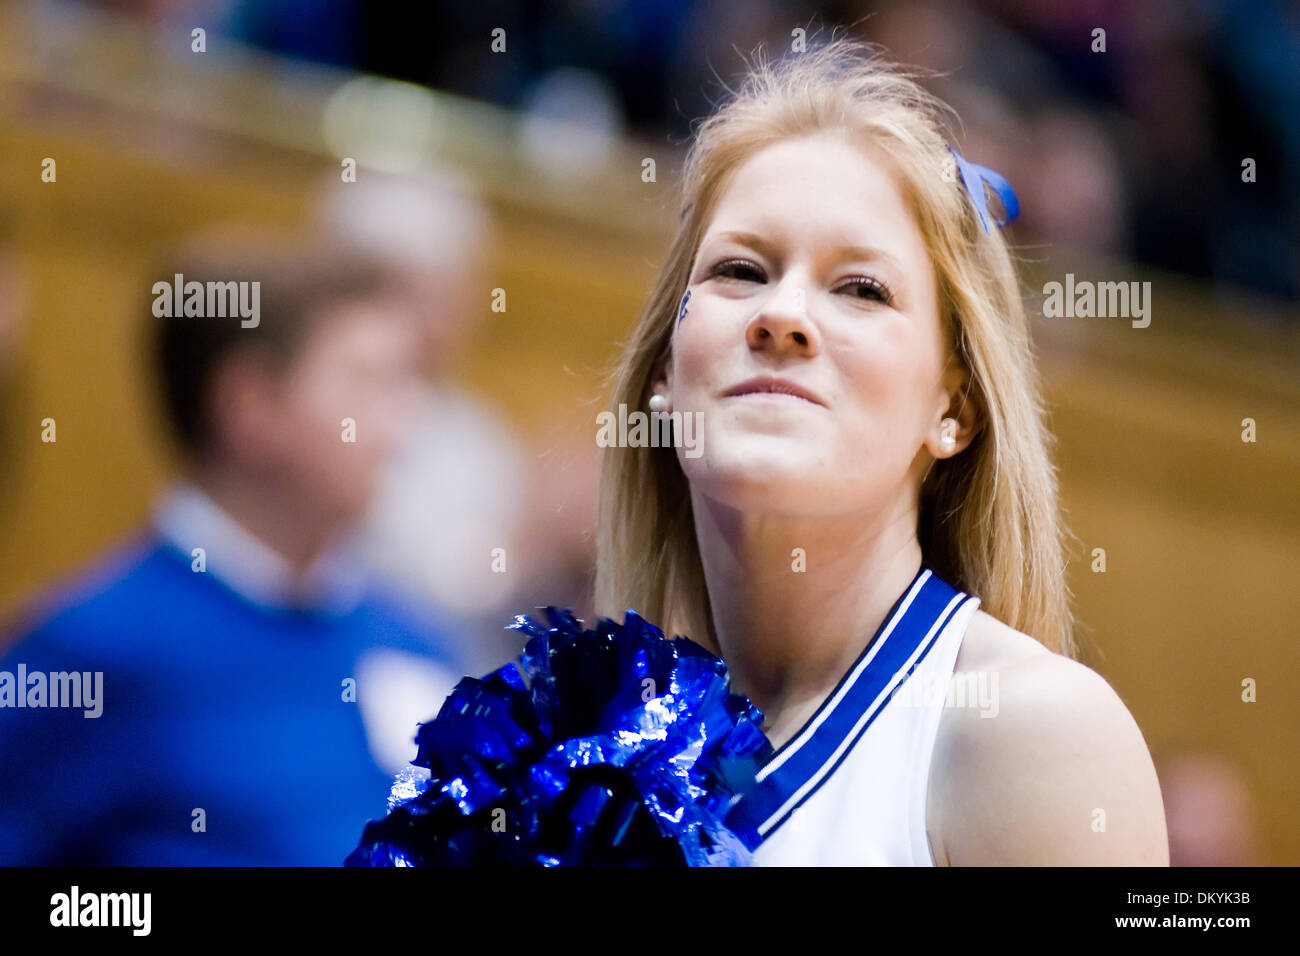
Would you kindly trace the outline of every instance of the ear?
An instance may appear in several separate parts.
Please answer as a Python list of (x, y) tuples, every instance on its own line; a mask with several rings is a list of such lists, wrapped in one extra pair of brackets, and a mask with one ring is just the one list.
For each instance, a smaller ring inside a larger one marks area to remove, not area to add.
[(208, 413), (214, 453), (228, 459), (260, 461), (264, 460), (274, 439), (276, 422), (273, 373), (266, 358), (252, 349), (239, 349), (223, 361), (214, 372), (209, 388), (210, 401)]
[[(959, 362), (953, 362), (946, 368), (941, 381), (941, 391), (936, 403), (933, 419), (926, 433), (925, 445), (930, 454), (937, 459), (950, 458), (964, 451), (984, 426), (985, 414), (968, 370)], [(941, 442), (944, 432), (943, 422), (947, 418), (957, 422), (954, 434), (955, 444), (951, 449), (946, 449)]]
[(664, 356), (657, 361), (652, 370), (650, 380), (651, 384), (650, 395), (660, 394), (665, 396), (671, 404), (673, 381), (673, 362), (671, 346)]

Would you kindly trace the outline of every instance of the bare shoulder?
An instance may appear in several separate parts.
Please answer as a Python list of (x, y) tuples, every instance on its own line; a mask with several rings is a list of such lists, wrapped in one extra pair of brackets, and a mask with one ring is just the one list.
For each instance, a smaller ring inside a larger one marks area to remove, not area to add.
[(977, 610), (968, 625), (957, 660), (956, 671), (1000, 671), (1035, 659), (1057, 657), (1036, 639), (1009, 626), (982, 610)]
[(1154, 767), (1140, 729), (1118, 694), (1099, 674), (1082, 664), (1050, 651), (1035, 640), (979, 610), (968, 625), (953, 680), (979, 684), (984, 691), (976, 697), (955, 694), (953, 700), (979, 699), (981, 706), (955, 706), (944, 711), (932, 759), (926, 821), (936, 862), (958, 865), (1168, 865), (1168, 853), (1163, 806)]

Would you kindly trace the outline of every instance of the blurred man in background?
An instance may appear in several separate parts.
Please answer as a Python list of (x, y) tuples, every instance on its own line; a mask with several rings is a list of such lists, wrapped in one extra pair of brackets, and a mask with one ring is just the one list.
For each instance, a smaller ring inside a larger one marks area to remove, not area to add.
[[(493, 287), (488, 257), (493, 238), (490, 214), (469, 181), (444, 169), (403, 176), (366, 171), (354, 182), (344, 183), (335, 174), (321, 187), (319, 213), (321, 224), (335, 238), (372, 255), (394, 274), (417, 319), (422, 379), (411, 424), (379, 487), (359, 537), (361, 553), (373, 572), (432, 613), (454, 614), (462, 621), (461, 648), (479, 673), (497, 668), (520, 652), (518, 635), (504, 628), (515, 615), (548, 603), (567, 604), (580, 616), (590, 613), (597, 460), (587, 428), (558, 426), (525, 442), (496, 410), (457, 379), (462, 362), (491, 304)], [(510, 386), (508, 369), (500, 384)]]
[[(388, 272), (348, 250), (226, 235), (194, 245), (154, 276), (152, 344), (164, 410), (181, 447), (186, 472), (138, 537), (32, 609), (0, 670), (0, 864), (215, 864), (338, 865), (355, 845), (366, 819), (383, 816), (391, 772), (414, 755), (415, 722), (432, 717), (463, 667), (448, 655), (447, 642), (392, 602), (368, 592), (341, 544), (370, 503), (380, 472), (407, 425), (416, 373), (414, 326)], [(213, 295), (166, 304), (172, 282), (182, 290), (240, 289), (242, 308), (212, 309)], [(397, 689), (380, 678), (396, 671), (407, 677)]]
[[(499, 413), (456, 379), (457, 369), (492, 299), (487, 257), (491, 239), (490, 219), (471, 184), (447, 171), (402, 176), (366, 171), (352, 184), (333, 176), (320, 189), (319, 222), (329, 234), (386, 264), (407, 298), (418, 328), (417, 360), (422, 376), (409, 427), (381, 482), (358, 537), (359, 552), (373, 573), (431, 612), (454, 613), (464, 626), (457, 634), (476, 671), (493, 670), (518, 653), (517, 642), (503, 631), (515, 613), (528, 609), (519, 604), (525, 579), (524, 538), (534, 506), (529, 487), (529, 459), (523, 443)], [(571, 600), (564, 594), (549, 600)]]

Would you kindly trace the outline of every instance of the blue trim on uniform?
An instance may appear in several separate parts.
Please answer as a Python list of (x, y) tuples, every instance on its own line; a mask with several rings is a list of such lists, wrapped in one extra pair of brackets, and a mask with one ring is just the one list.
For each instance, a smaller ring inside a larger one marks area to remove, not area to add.
[(923, 566), (861, 654), (820, 707), (793, 738), (774, 754), (759, 773), (757, 786), (732, 807), (726, 822), (733, 831), (746, 833), (758, 845), (778, 830), (835, 772), (899, 687), (906, 681), (935, 644), (956, 612), (973, 598), (957, 590)]

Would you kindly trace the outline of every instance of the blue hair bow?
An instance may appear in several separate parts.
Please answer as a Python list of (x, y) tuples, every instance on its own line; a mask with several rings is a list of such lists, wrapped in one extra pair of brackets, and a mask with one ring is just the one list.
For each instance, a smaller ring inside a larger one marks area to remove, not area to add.
[(949, 145), (949, 150), (953, 154), (963, 184), (987, 233), (991, 233), (990, 217), (984, 186), (990, 186), (1001, 201), (1007, 218), (993, 220), (999, 227), (1004, 226), (1019, 215), (1019, 202), (1010, 184), (1003, 176), (991, 169), (968, 161)]

